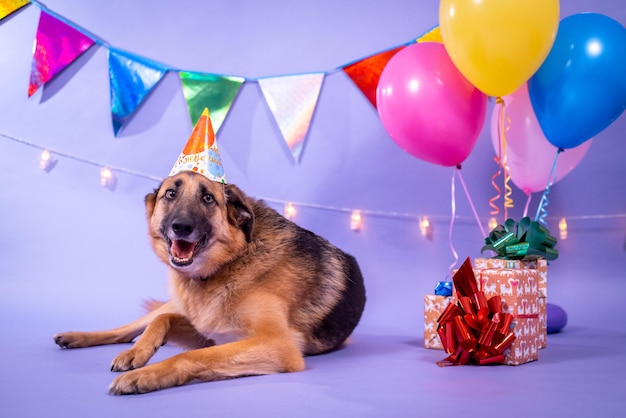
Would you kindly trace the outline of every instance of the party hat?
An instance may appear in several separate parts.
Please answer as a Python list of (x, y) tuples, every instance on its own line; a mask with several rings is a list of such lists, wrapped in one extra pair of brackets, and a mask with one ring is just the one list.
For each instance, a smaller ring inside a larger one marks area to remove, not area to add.
[(206, 107), (198, 120), (184, 148), (171, 171), (170, 177), (182, 171), (192, 171), (203, 175), (211, 180), (222, 183), (226, 183), (226, 180), (219, 153), (208, 109)]

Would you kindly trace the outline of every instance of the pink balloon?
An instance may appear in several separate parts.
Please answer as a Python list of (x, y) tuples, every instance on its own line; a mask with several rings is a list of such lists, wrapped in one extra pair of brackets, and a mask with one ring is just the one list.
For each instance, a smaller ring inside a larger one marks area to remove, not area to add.
[[(558, 149), (547, 140), (538, 122), (530, 100), (527, 85), (525, 84), (513, 94), (504, 97), (506, 115), (505, 126), (510, 126), (505, 133), (507, 152), (507, 162), (512, 180), (516, 186), (526, 193), (544, 191), (548, 183), (550, 174)], [(588, 151), (592, 141), (587, 141), (579, 146), (565, 150), (558, 156), (557, 165), (556, 181), (560, 180), (573, 170), (580, 162)], [(491, 133), (492, 143), (497, 155), (499, 148), (498, 122), (500, 115), (501, 104), (495, 104), (491, 119)]]
[(464, 162), (473, 148), (486, 118), (487, 97), (470, 83), (455, 67), (442, 44), (436, 43), (416, 43), (401, 50), (387, 63), (380, 77), (377, 89), (377, 109), (384, 128), (395, 143), (408, 153), (422, 160), (445, 166), (454, 166)]

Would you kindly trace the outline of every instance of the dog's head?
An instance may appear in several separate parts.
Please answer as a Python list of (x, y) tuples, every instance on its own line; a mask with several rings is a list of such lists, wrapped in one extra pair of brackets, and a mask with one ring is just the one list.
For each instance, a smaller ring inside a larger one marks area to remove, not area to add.
[(218, 269), (239, 254), (252, 239), (254, 220), (254, 213), (249, 198), (234, 185), (225, 185), (212, 181), (197, 173), (184, 171), (163, 181), (159, 188), (145, 198), (150, 235), (153, 248), (160, 259), (182, 274), (194, 278), (208, 278)]

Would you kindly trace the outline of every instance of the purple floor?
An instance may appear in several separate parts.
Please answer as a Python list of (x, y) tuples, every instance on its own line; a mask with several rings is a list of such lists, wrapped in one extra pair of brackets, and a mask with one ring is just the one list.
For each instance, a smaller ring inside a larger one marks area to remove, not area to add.
[[(623, 415), (626, 365), (624, 361), (624, 333), (571, 326), (563, 333), (549, 335), (547, 348), (540, 351), (540, 361), (517, 367), (502, 366), (488, 367), (471, 366), (440, 368), (434, 363), (443, 357), (442, 351), (422, 349), (422, 340), (414, 335), (382, 335), (358, 331), (348, 346), (337, 352), (307, 359), (307, 371), (301, 373), (251, 377), (227, 381), (193, 384), (144, 395), (121, 397), (107, 396), (107, 387), (115, 374), (108, 371), (109, 362), (124, 346), (109, 346), (75, 350), (61, 350), (52, 344), (51, 335), (70, 320), (56, 316), (21, 313), (16, 320), (4, 321), (2, 359), (2, 415), (6, 417), (115, 417), (228, 416), (367, 417), (444, 416), (467, 413), (477, 416), (498, 417), (505, 411), (507, 416), (544, 416), (617, 417)], [(155, 361), (177, 352), (174, 347), (164, 346), (156, 356)]]
[[(548, 302), (564, 307), (570, 319), (562, 333), (551, 334), (537, 361), (517, 367), (436, 366), (445, 353), (423, 348), (423, 298), (449, 272), (453, 245), (460, 259), (479, 257), (484, 238), (458, 182), (456, 186), (456, 221), (450, 233), (452, 168), (436, 166), (410, 156), (391, 141), (371, 104), (338, 66), (411, 40), (437, 24), (439, 0), (200, 1), (48, 0), (46, 6), (120, 48), (183, 69), (256, 77), (327, 71), (301, 162), (295, 165), (255, 79), (244, 84), (217, 138), (228, 180), (253, 196), (266, 198), (279, 211), (283, 201), (300, 202), (295, 222), (321, 235), (356, 257), (365, 277), (368, 299), (365, 313), (348, 346), (334, 353), (308, 358), (305, 372), (188, 385), (139, 396), (109, 397), (110, 361), (127, 346), (108, 346), (62, 351), (51, 337), (61, 331), (108, 329), (139, 317), (143, 298), (167, 299), (166, 272), (148, 245), (143, 198), (159, 183), (146, 178), (166, 176), (192, 130), (178, 75), (168, 73), (117, 138), (113, 136), (107, 56), (103, 46), (88, 52), (32, 98), (26, 96), (39, 15), (33, 4), (0, 24), (0, 418), (245, 417), (626, 417), (626, 137), (626, 116), (622, 116), (596, 137), (581, 164), (551, 188), (548, 223), (555, 236), (561, 216), (568, 218), (568, 237), (557, 244), (560, 256), (548, 269)], [(484, 227), (488, 222), (494, 154), (488, 120), (462, 170)], [(607, 14), (625, 25), (626, 11), (622, 0), (561, 0), (561, 17), (588, 11)], [(119, 172), (116, 191), (100, 188), (99, 165), (111, 165), (131, 172)], [(48, 174), (37, 167), (42, 147), (66, 154)], [(350, 209), (367, 210), (360, 233), (349, 230)], [(513, 216), (519, 220), (527, 196), (515, 188)], [(429, 215), (433, 233), (426, 237), (419, 233), (418, 216)], [(179, 351), (165, 345), (152, 361), (161, 360)], [(530, 212), (536, 210), (541, 193), (534, 193)], [(30, 141), (30, 147), (1, 135)]]

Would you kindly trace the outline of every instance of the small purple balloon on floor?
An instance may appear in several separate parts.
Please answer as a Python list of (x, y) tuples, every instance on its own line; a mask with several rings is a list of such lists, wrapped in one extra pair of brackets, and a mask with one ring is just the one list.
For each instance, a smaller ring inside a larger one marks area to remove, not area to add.
[(547, 303), (547, 333), (550, 334), (559, 332), (566, 326), (568, 319), (567, 315), (564, 309), (557, 305), (549, 303)]

